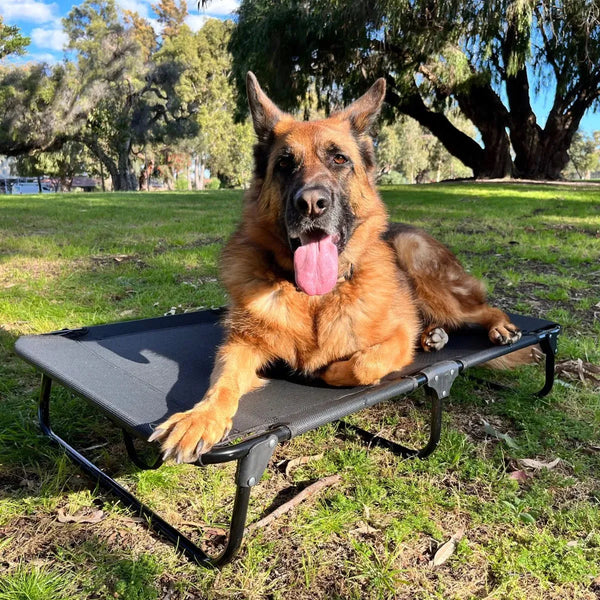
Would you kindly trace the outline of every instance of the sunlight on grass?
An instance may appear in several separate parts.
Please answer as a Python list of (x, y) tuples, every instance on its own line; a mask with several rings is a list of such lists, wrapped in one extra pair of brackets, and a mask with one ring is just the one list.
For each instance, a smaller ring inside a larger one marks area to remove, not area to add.
[[(478, 370), (476, 375), (501, 382), (507, 390), (491, 390), (473, 378), (457, 379), (447, 403), (441, 445), (427, 461), (401, 460), (380, 448), (368, 448), (351, 436), (339, 437), (333, 424), (294, 439), (279, 450), (263, 480), (253, 491), (249, 517), (252, 523), (310, 483), (337, 472), (343, 480), (249, 537), (238, 559), (220, 573), (208, 572), (182, 559), (113, 498), (95, 487), (66, 456), (41, 436), (36, 425), (37, 374), (12, 353), (17, 335), (137, 318), (224, 304), (228, 298), (218, 280), (219, 255), (225, 239), (234, 231), (241, 209), (241, 193), (234, 190), (201, 193), (67, 194), (49, 198), (0, 196), (0, 394), (3, 400), (0, 415), (0, 555), (9, 567), (0, 577), (0, 599), (164, 598), (402, 598), (585, 599), (597, 596), (600, 558), (600, 405), (596, 389), (562, 377), (545, 400), (531, 396), (542, 384), (542, 368), (533, 366), (501, 374)], [(381, 191), (393, 219), (422, 226), (451, 247), (471, 272), (487, 281), (492, 301), (502, 308), (557, 320), (563, 326), (559, 357), (600, 363), (599, 214), (596, 188), (463, 183), (387, 187)], [(53, 426), (148, 503), (194, 536), (229, 525), (235, 466), (200, 468), (168, 464), (155, 471), (139, 471), (128, 462), (118, 431), (81, 400), (57, 386)], [(406, 444), (423, 444), (428, 424), (428, 400), (419, 393), (350, 417), (351, 422)], [(55, 518), (60, 507), (70, 514), (101, 507), (107, 517), (97, 524), (59, 524)], [(436, 570), (428, 565), (436, 549), (462, 527), (466, 533), (447, 563)], [(554, 469), (529, 472), (521, 484), (512, 477), (522, 459), (561, 460)], [(514, 448), (485, 433), (484, 420), (514, 441)], [(285, 474), (285, 459), (323, 455)]]

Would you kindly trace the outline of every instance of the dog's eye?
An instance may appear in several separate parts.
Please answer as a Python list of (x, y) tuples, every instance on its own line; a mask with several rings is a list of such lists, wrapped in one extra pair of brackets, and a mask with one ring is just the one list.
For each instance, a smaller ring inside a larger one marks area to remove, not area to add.
[(344, 155), (340, 154), (335, 154), (332, 160), (336, 163), (334, 164), (340, 165), (344, 164), (348, 162), (348, 160)]
[(283, 156), (278, 159), (277, 163), (277, 167), (281, 170), (285, 170), (289, 169), (292, 165), (292, 161), (290, 157), (288, 156)]

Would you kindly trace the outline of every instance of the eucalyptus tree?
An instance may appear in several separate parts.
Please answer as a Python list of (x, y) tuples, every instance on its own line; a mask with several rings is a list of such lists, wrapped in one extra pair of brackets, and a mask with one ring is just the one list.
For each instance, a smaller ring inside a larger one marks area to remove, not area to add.
[[(362, 92), (376, 78), (383, 75), (388, 83), (387, 104), (390, 118), (401, 113), (412, 117), (428, 129), (479, 178), (513, 176), (556, 180), (568, 161), (568, 150), (584, 113), (598, 105), (600, 93), (600, 6), (596, 0), (382, 0), (375, 2), (312, 0), (242, 0), (230, 48), (234, 56), (235, 76), (241, 88), (246, 70), (255, 70), (273, 98), (287, 109), (302, 103), (308, 91), (316, 87), (326, 106), (336, 106)], [(445, 109), (454, 105), (477, 127), (479, 134), (475, 139), (453, 124)], [(542, 125), (532, 107), (535, 94), (546, 94), (551, 101), (546, 123)]]
[(164, 63), (178, 65), (181, 74), (174, 88), (174, 94), (179, 104), (179, 110), (190, 115), (197, 129), (193, 137), (171, 136), (172, 145), (191, 154), (194, 160), (196, 187), (202, 189), (204, 169), (208, 169), (228, 185), (241, 185), (250, 178), (253, 139), (250, 125), (246, 123), (236, 123), (234, 117), (237, 101), (236, 88), (231, 85), (232, 59), (228, 49), (233, 23), (210, 18), (199, 31), (193, 33), (184, 22), (181, 13), (170, 0), (161, 0), (165, 4), (159, 13), (164, 27), (161, 47), (155, 55), (156, 64), (160, 65)]
[(172, 131), (187, 127), (186, 115), (179, 114), (173, 87), (180, 76), (180, 69), (172, 63), (155, 64), (147, 45), (152, 40), (148, 29), (136, 16), (131, 14), (123, 22), (113, 0), (86, 0), (82, 5), (74, 7), (62, 23), (69, 38), (68, 49), (72, 54), (77, 76), (77, 84), (92, 106), (85, 125), (73, 139), (84, 143), (109, 171), (114, 190), (135, 190), (138, 182), (133, 163), (137, 152), (149, 141), (160, 139)]

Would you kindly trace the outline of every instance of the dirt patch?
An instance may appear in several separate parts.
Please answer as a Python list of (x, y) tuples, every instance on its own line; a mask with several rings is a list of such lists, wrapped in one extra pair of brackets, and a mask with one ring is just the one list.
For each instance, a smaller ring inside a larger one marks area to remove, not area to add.
[(182, 245), (170, 243), (168, 240), (160, 239), (152, 252), (156, 255), (162, 254), (170, 250), (187, 250), (204, 247), (215, 244), (222, 244), (225, 239), (223, 236), (201, 236), (193, 241)]
[[(554, 224), (544, 223), (542, 229), (568, 233), (580, 233), (589, 236), (593, 238), (600, 238), (600, 230), (588, 229), (569, 224)], [(537, 229), (534, 227), (526, 227), (524, 231), (531, 232), (535, 232)]]
[(91, 256), (89, 259), (94, 267), (104, 268), (108, 266), (115, 266), (131, 264), (140, 268), (146, 268), (149, 266), (135, 254), (115, 254), (113, 255), (101, 255)]
[(64, 261), (39, 258), (32, 258), (26, 259), (20, 258), (16, 258), (0, 264), (0, 289), (9, 289), (29, 279), (38, 280), (42, 278), (57, 279), (63, 272), (66, 265)]

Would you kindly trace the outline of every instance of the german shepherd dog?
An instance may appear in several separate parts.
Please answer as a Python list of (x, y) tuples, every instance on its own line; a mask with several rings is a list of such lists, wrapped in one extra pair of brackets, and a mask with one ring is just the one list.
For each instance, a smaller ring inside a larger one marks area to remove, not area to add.
[(219, 349), (206, 396), (190, 410), (172, 416), (155, 430), (150, 440), (160, 440), (165, 457), (192, 463), (228, 434), (241, 396), (265, 383), (260, 370), (280, 359), (297, 371), (316, 376), (335, 387), (378, 383), (381, 378), (410, 364), (419, 343), (426, 352), (441, 349), (448, 340), (447, 333), (466, 323), (477, 323), (488, 329), (491, 342), (509, 345), (520, 338), (520, 332), (504, 312), (487, 304), (483, 284), (465, 272), (453, 253), (426, 233), (409, 225), (389, 224), (385, 208), (374, 185), (375, 163), (370, 130), (385, 98), (385, 79), (379, 79), (368, 92), (345, 109), (321, 121), (299, 121), (278, 109), (262, 90), (252, 72), (247, 75), (247, 94), (256, 135), (254, 180), (246, 196), (242, 222), (223, 250), (221, 278), (230, 295), (225, 341)]

